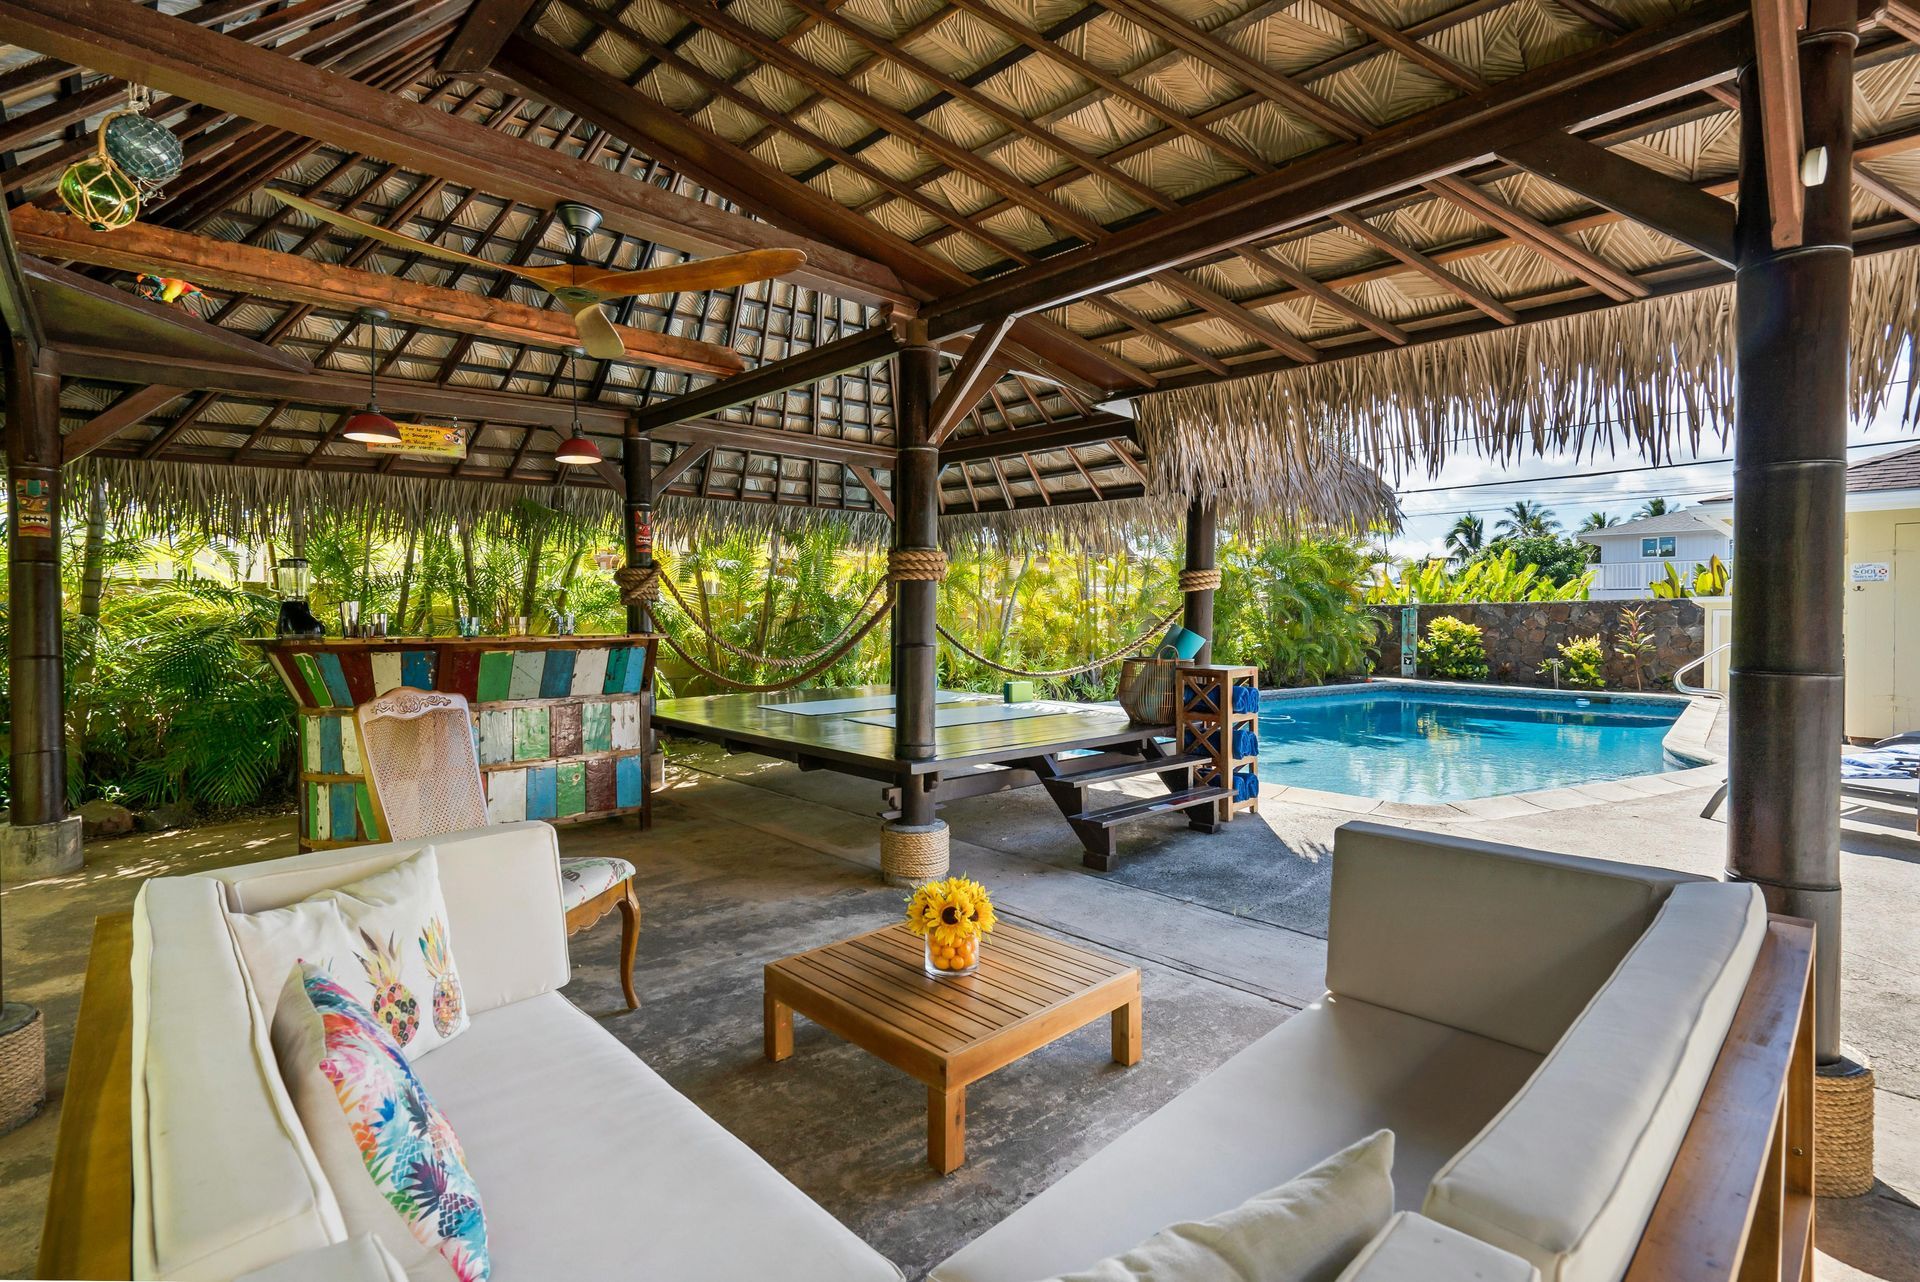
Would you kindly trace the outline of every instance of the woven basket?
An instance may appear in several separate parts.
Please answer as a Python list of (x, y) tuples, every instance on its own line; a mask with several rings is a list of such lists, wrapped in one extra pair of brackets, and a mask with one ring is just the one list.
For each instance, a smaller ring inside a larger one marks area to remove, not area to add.
[(1166, 725), (1173, 723), (1175, 711), (1175, 673), (1180, 661), (1172, 659), (1146, 659), (1136, 658), (1123, 661), (1116, 699), (1134, 723), (1149, 725)]

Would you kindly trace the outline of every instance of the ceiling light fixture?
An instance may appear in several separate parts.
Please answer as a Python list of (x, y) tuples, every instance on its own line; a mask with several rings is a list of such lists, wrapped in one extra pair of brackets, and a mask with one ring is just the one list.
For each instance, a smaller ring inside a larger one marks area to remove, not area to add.
[(555, 455), (556, 462), (563, 465), (578, 466), (592, 466), (603, 461), (602, 453), (582, 432), (579, 415), (579, 397), (578, 384), (574, 377), (574, 358), (585, 349), (575, 347), (568, 350), (567, 374), (572, 396), (572, 419), (571, 436), (562, 443)]
[(343, 426), (342, 434), (346, 439), (369, 445), (380, 444), (395, 445), (401, 443), (402, 435), (397, 424), (381, 412), (378, 405), (375, 378), (377, 363), (374, 325), (390, 319), (388, 311), (378, 308), (364, 308), (357, 313), (358, 320), (367, 327), (369, 368), (369, 400), (366, 408), (350, 417)]

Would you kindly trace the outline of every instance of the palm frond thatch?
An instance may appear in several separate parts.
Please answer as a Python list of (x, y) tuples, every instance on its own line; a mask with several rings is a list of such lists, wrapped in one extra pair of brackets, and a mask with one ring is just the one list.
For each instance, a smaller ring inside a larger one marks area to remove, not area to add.
[[(1398, 477), (1420, 459), (1435, 472), (1452, 452), (1469, 446), (1484, 456), (1506, 462), (1528, 451), (1588, 453), (1603, 444), (1626, 444), (1658, 462), (1682, 442), (1696, 448), (1707, 432), (1726, 441), (1734, 410), (1733, 286), (1719, 286), (1588, 313), (1212, 385), (1145, 395), (1136, 402), (1143, 442), (1176, 489), (1211, 474), (1226, 496), (1257, 505), (1284, 497), (1331, 458), (1348, 455)], [(1908, 249), (1856, 261), (1853, 271), (1851, 409), (1856, 418), (1871, 418), (1885, 403), (1899, 360), (1920, 344), (1920, 250)], [(1917, 404), (1910, 395), (1903, 417), (1913, 419)]]

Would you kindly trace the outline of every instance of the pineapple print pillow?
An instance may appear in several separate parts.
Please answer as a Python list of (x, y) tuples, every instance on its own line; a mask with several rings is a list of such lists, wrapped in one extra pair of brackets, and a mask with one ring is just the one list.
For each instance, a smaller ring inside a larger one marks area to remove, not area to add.
[(273, 1007), (290, 973), (303, 961), (320, 967), (346, 992), (361, 1003), (410, 1059), (430, 1052), (464, 1031), (470, 1022), (462, 994), (433, 847), (429, 846), (390, 868), (354, 883), (325, 891), (287, 907), (248, 914), (230, 914), (229, 920), (266, 1019), (273, 1021)]
[(349, 1233), (371, 1233), (413, 1279), (446, 1279), (449, 1269), (456, 1282), (486, 1282), (490, 1274), (487, 1229), (480, 1196), (455, 1133), (396, 1046), (384, 1022), (320, 967), (304, 962), (293, 969), (278, 999), (272, 1031), (274, 1052), (303, 1129), (338, 1202)]

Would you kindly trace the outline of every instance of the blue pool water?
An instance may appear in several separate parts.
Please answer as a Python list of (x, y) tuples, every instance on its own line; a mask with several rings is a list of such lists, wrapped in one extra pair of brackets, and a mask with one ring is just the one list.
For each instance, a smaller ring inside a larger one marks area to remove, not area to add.
[(1666, 756), (1662, 740), (1685, 705), (1682, 701), (1612, 701), (1600, 694), (1582, 700), (1553, 694), (1499, 693), (1425, 686), (1360, 686), (1318, 694), (1268, 696), (1260, 704), (1259, 774), (1266, 787), (1295, 786), (1398, 801), (1432, 804), (1662, 772), (1684, 766)]

